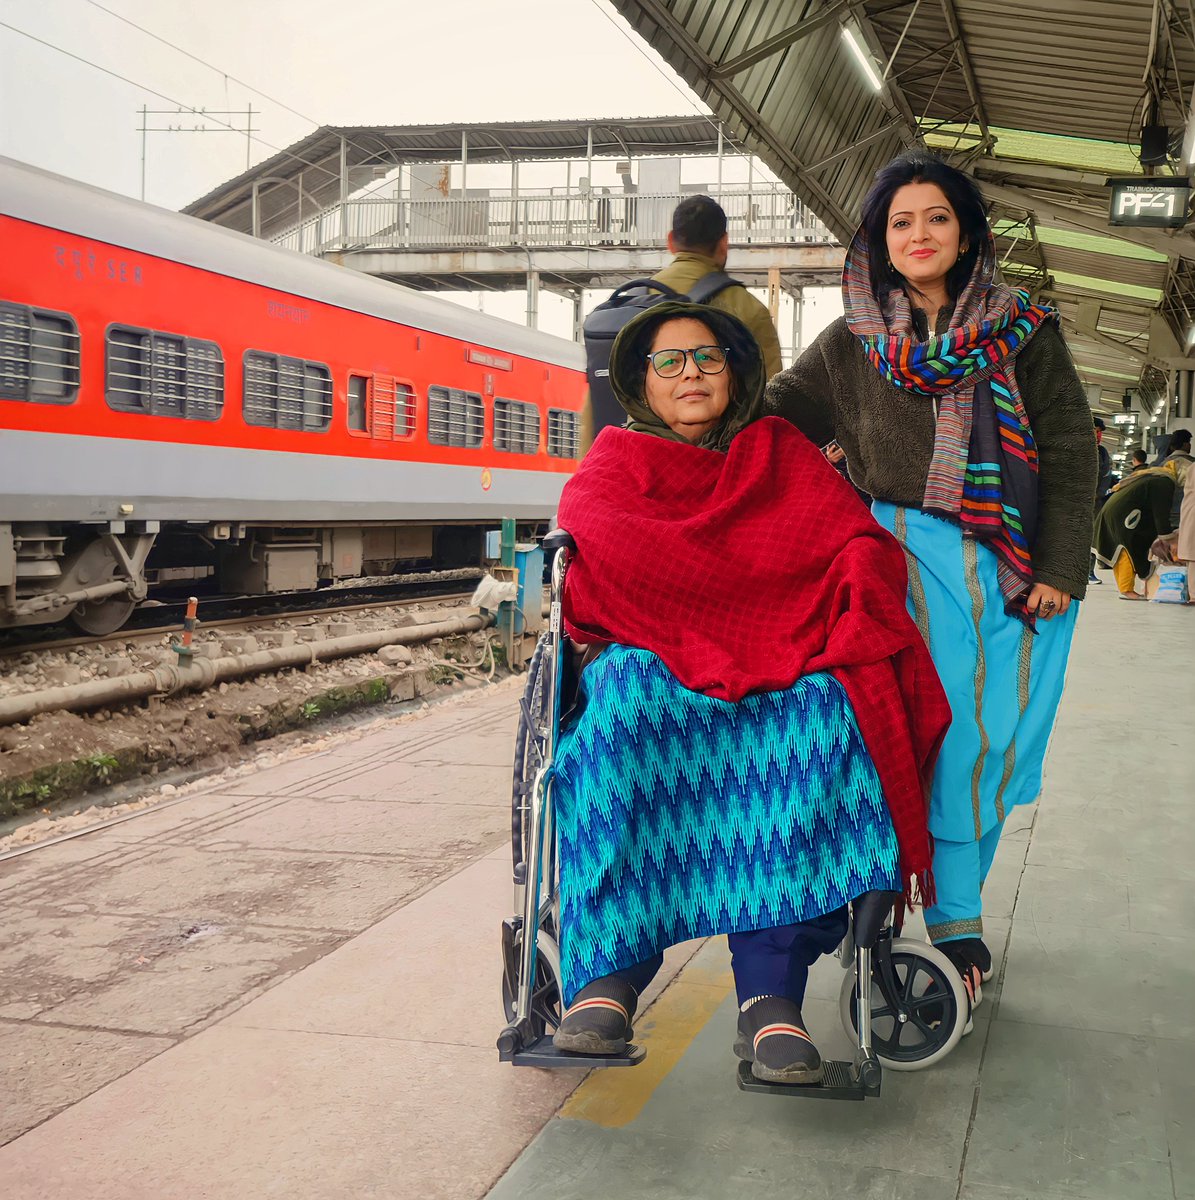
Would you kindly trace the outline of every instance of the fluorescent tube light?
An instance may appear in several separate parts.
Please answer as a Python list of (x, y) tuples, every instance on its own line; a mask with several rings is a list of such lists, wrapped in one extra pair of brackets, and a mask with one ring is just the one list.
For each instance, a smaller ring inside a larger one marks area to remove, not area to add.
[(841, 30), (844, 38), (875, 91), (880, 92), (883, 88), (883, 84), (875, 65), (870, 55), (863, 45), (860, 38), (849, 25), (844, 25)]

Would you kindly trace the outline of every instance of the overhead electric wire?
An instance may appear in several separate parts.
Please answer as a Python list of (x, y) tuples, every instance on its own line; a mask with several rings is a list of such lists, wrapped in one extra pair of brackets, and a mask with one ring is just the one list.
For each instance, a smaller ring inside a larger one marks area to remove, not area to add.
[(98, 0), (87, 0), (87, 3), (158, 42), (204, 66), (243, 88), (267, 100), (272, 104), (317, 127), (322, 126), (320, 122), (211, 63), (199, 56), (155, 33), (127, 17), (107, 7)]
[(636, 50), (670, 86), (680, 94), (687, 104), (695, 109), (696, 114), (704, 118), (717, 130), (721, 131), (724, 139), (745, 156), (758, 157), (747, 147), (727, 132), (723, 123), (713, 113), (701, 110), (701, 102), (694, 99), (661, 64), (654, 59), (640, 40), (626, 30), (602, 4), (600, 0), (590, 0), (594, 7)]
[(283, 147), (278, 146), (253, 133), (248, 133), (215, 116), (128, 77), (6, 22), (0, 20), (0, 28), (7, 29), (34, 42), (176, 106), (180, 110), (213, 122), (231, 131), (245, 136), (312, 169), (320, 171), (332, 177), (336, 177), (336, 173), (318, 163), (311, 162)]

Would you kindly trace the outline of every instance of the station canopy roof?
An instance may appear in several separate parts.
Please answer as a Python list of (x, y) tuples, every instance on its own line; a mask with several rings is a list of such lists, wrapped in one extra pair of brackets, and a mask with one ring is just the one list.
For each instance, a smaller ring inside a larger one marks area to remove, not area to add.
[(262, 231), (294, 221), (296, 193), (301, 196), (303, 212), (318, 212), (337, 203), (341, 196), (342, 168), (349, 194), (402, 164), (459, 162), (466, 151), (469, 164), (584, 159), (591, 148), (595, 157), (632, 159), (652, 155), (712, 155), (718, 151), (718, 124), (708, 116), (690, 115), (677, 117), (435, 125), (323, 127), (185, 207), (182, 212), (243, 232), (252, 232), (252, 202), (255, 185), (259, 190), (259, 220)]
[(612, 0), (618, 10), (700, 96), (740, 146), (758, 155), (845, 243), (854, 231), (861, 202), (877, 170), (908, 145), (927, 144), (975, 175), (987, 197), (1005, 278), (1059, 308), (1071, 348), (1098, 411), (1119, 412), (1123, 390), (1137, 387), (1144, 407), (1167, 391), (1166, 372), (1176, 366), (1195, 367), (1183, 357), (1195, 316), (1195, 240), (1190, 231), (1109, 227), (1109, 177), (1143, 176), (1136, 142), (1143, 123), (1170, 126), (1171, 158), (1157, 174), (1188, 173), (1181, 149), (1195, 83), (1195, 7), (1187, 0), (794, 0)]

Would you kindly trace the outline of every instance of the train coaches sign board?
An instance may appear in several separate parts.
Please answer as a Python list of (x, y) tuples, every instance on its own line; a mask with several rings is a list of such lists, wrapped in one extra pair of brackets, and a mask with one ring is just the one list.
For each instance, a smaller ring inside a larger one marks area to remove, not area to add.
[(1190, 179), (1184, 177), (1160, 177), (1111, 179), (1106, 182), (1111, 189), (1111, 198), (1109, 222), (1110, 226), (1165, 228), (1181, 228), (1186, 224), (1191, 191)]
[(510, 357), (471, 347), (467, 349), (466, 358), (470, 363), (508, 372), (513, 370), (514, 362)]

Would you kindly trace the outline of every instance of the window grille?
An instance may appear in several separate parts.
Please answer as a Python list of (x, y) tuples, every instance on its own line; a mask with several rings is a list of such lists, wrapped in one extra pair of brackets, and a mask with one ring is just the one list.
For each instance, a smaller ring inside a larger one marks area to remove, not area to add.
[(578, 456), (579, 440), (579, 415), (574, 411), (551, 408), (548, 411), (548, 426), (547, 455), (554, 457), (574, 459)]
[(408, 438), (413, 434), (415, 425), (415, 392), (409, 384), (384, 375), (374, 375), (372, 383), (371, 408), (371, 431), (374, 438), (380, 440), (398, 440)]
[(428, 389), (428, 439), (431, 444), (456, 447), (477, 448), (483, 444), (485, 417), (484, 404), (479, 394), (458, 389), (434, 386)]
[(494, 400), (494, 450), (533, 455), (538, 452), (540, 436), (540, 413), (535, 405), (519, 401), (499, 398)]
[(243, 414), (247, 424), (290, 430), (321, 432), (328, 430), (332, 412), (332, 382), (329, 368), (321, 363), (251, 350), (244, 355)]
[(80, 367), (80, 337), (76, 323), (69, 315), (0, 301), (0, 399), (56, 404), (71, 404), (78, 396)]
[(224, 400), (224, 363), (220, 349), (215, 343), (141, 328), (114, 325), (109, 327), (106, 337), (105, 397), (109, 406), (117, 411), (200, 420), (217, 420), (221, 414)]

